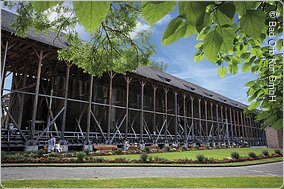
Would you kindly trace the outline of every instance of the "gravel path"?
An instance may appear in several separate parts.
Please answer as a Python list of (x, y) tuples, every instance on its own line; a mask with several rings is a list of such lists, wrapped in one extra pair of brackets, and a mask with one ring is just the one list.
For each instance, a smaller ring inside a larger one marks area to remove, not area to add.
[(283, 162), (276, 162), (278, 163), (273, 163), (258, 165), (247, 166), (237, 167), (1, 167), (1, 174), (2, 180), (14, 180), (19, 179), (23, 180), (52, 179), (62, 179), (85, 178), (127, 178), (150, 177), (211, 177), (234, 176), (283, 176)]

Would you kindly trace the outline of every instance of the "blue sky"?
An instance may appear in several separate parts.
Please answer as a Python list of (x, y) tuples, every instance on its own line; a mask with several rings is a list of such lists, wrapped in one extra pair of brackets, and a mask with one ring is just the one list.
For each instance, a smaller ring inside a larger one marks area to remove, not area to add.
[(247, 100), (248, 98), (246, 94), (247, 89), (244, 84), (256, 78), (256, 76), (250, 72), (242, 72), (240, 68), (238, 73), (234, 75), (229, 74), (223, 79), (218, 76), (217, 73), (218, 66), (209, 62), (205, 58), (202, 62), (194, 63), (193, 57), (196, 51), (197, 51), (194, 47), (199, 41), (196, 40), (196, 36), (192, 36), (188, 38), (183, 38), (167, 46), (162, 46), (161, 41), (163, 32), (166, 28), (169, 22), (177, 15), (177, 11), (175, 9), (173, 12), (165, 17), (156, 24), (151, 27), (145, 22), (141, 27), (144, 29), (152, 29), (153, 34), (151, 38), (151, 42), (156, 45), (157, 53), (151, 57), (156, 61), (162, 61), (168, 64), (167, 72), (175, 76), (188, 81), (196, 84), (213, 91), (238, 101), (249, 105)]

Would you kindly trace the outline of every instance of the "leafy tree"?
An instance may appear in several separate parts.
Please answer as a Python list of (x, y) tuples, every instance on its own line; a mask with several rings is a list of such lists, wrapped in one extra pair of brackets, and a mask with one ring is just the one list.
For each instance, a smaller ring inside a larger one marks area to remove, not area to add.
[[(155, 51), (154, 46), (149, 41), (150, 33), (147, 31), (142, 31), (132, 35), (141, 16), (140, 3), (134, 2), (94, 2), (78, 1), (64, 2), (54, 1), (40, 2), (35, 1), (31, 2), (8, 2), (7, 6), (16, 9), (18, 13), (17, 19), (12, 25), (16, 30), (16, 36), (25, 37), (31, 27), (38, 31), (42, 32), (50, 30), (57, 32), (57, 39), (60, 40), (59, 36), (64, 34), (66, 41), (61, 42), (67, 45), (67, 49), (58, 50), (58, 59), (64, 61), (68, 64), (74, 64), (81, 68), (85, 71), (96, 76), (100, 76), (107, 71), (112, 71), (124, 74), (135, 69), (140, 65), (151, 65), (150, 57)], [(90, 35), (90, 41), (82, 41), (76, 29), (77, 24), (82, 24), (86, 30)], [(56, 16), (50, 19), (51, 13)]]
[[(142, 5), (143, 12), (148, 23), (152, 25), (169, 13), (177, 6), (179, 15), (171, 20), (163, 34), (162, 41), (162, 45), (168, 45), (176, 41), (181, 38), (186, 38), (196, 34), (196, 39), (200, 42), (196, 45), (197, 51), (194, 56), (194, 61), (199, 62), (205, 58), (211, 62), (220, 66), (217, 71), (218, 75), (223, 78), (229, 71), (232, 75), (237, 73), (240, 65), (243, 72), (251, 72), (257, 74), (257, 79), (249, 82), (245, 85), (248, 89), (249, 102), (252, 102), (247, 111), (260, 109), (256, 119), (262, 122), (264, 127), (271, 126), (276, 129), (283, 128), (283, 103), (282, 99), (283, 93), (283, 76), (282, 72), (283, 66), (283, 57), (280, 51), (283, 45), (283, 39), (279, 37), (283, 32), (283, 27), (282, 2), (276, 2), (257, 1), (249, 2), (225, 2), (221, 1), (217, 2), (209, 2), (181, 1), (176, 3), (170, 2), (143, 2)], [(163, 11), (156, 11), (157, 7)]]

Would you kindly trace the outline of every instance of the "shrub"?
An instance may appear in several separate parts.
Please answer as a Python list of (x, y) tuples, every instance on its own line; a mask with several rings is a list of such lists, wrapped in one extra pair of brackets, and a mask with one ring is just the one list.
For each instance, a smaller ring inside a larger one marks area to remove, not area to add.
[(218, 145), (215, 146), (216, 149), (220, 149), (221, 147)]
[(153, 161), (153, 157), (151, 156), (149, 156), (148, 159), (149, 162), (152, 162)]
[(141, 161), (146, 162), (148, 158), (148, 155), (144, 153), (140, 155), (140, 159)]
[(205, 146), (206, 149), (210, 149), (210, 146)]
[(269, 152), (267, 150), (263, 150), (262, 153), (264, 156), (269, 156)]
[(91, 160), (96, 163), (103, 163), (105, 159), (103, 158), (97, 157), (93, 157)]
[(205, 158), (206, 157), (202, 154), (197, 155), (196, 157), (198, 161), (199, 162), (203, 162)]
[(237, 152), (232, 152), (231, 155), (232, 158), (235, 159), (239, 159), (240, 158), (240, 154)]
[(252, 158), (256, 158), (257, 156), (254, 152), (250, 152), (249, 151), (248, 156)]
[(37, 152), (39, 157), (43, 157), (43, 155), (47, 152), (43, 149), (39, 149), (41, 150), (37, 150), (39, 151)]
[(275, 150), (275, 154), (282, 155), (282, 154), (281, 150)]
[(168, 152), (172, 149), (171, 148), (170, 146), (166, 146), (164, 149), (164, 151)]
[(145, 150), (144, 148), (143, 152), (148, 153), (151, 151), (150, 147), (145, 147)]
[(79, 161), (83, 161), (85, 157), (86, 154), (81, 152), (79, 153), (77, 153), (76, 157), (77, 155), (77, 160)]
[(90, 154), (90, 150), (89, 149), (85, 149), (84, 152), (87, 156), (88, 155)]
[(119, 148), (117, 149), (112, 151), (112, 154), (117, 155), (121, 155), (123, 151), (121, 151), (123, 150)]

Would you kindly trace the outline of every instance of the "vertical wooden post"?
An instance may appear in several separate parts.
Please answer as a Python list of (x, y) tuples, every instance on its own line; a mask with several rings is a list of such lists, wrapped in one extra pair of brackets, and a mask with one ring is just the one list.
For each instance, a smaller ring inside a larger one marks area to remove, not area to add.
[(252, 142), (254, 145), (255, 140), (254, 139), (254, 131), (252, 123), (251, 117), (247, 118), (249, 119), (249, 125), (250, 123), (249, 127), (250, 125), (251, 137)]
[(242, 137), (245, 138), (246, 138), (246, 136), (244, 130), (244, 124), (243, 119), (242, 112), (239, 112), (240, 114), (241, 125)]
[(128, 129), (129, 113), (129, 87), (131, 79), (130, 80), (129, 76), (127, 76), (125, 77), (126, 85), (126, 111), (125, 126), (125, 141), (129, 140), (128, 139)]
[(201, 115), (201, 99), (198, 99), (198, 103), (199, 113), (199, 135), (201, 138), (202, 134), (202, 128)]
[(232, 110), (230, 107), (229, 111), (230, 121), (231, 135), (232, 140), (234, 137), (234, 130), (233, 132), (234, 128), (232, 118)]
[(188, 132), (187, 125), (186, 110), (186, 94), (183, 94), (183, 103), (184, 113), (183, 111), (184, 115), (184, 141), (185, 147), (188, 147), (188, 138), (187, 140)]
[[(18, 94), (23, 97), (21, 99), (20, 101), (19, 110), (18, 123), (17, 121), (18, 127), (20, 130), (21, 128), (22, 121), (23, 109), (25, 97), (25, 94)], [(23, 84), (22, 87), (25, 87), (27, 78), (27, 71), (28, 67), (26, 66), (24, 70), (23, 76), (24, 76), (23, 80)]]
[(141, 81), (141, 107), (140, 122), (140, 144), (144, 144), (143, 136), (144, 124), (144, 87), (146, 83), (145, 81)]
[[(213, 112), (213, 104), (211, 101), (210, 105), (210, 109), (211, 113), (210, 111), (211, 115), (211, 125), (213, 132), (214, 130), (214, 125)], [(213, 136), (213, 146), (215, 147), (215, 143), (214, 138)], [(212, 136), (213, 134), (214, 136), (214, 133), (212, 134), (211, 132), (211, 138)]]
[(178, 110), (178, 101), (177, 97), (178, 99), (177, 94), (177, 93), (175, 90), (174, 95), (174, 107), (175, 121), (175, 138), (174, 136), (176, 145), (178, 142), (177, 134), (178, 130), (178, 116), (177, 118)]
[[(157, 133), (156, 132), (156, 95), (157, 85), (154, 84), (153, 87), (153, 133)], [(153, 141), (155, 141), (152, 143), (155, 143), (156, 140), (155, 135), (156, 134), (154, 134)]]
[(89, 94), (89, 102), (88, 106), (87, 119), (87, 123), (86, 144), (88, 145), (90, 144), (89, 137), (90, 130), (91, 120), (92, 103), (93, 91), (93, 75), (91, 75), (90, 78)]
[(237, 130), (237, 124), (236, 120), (235, 109), (233, 109), (233, 113), (234, 127), (234, 133), (235, 137), (239, 137)]
[(40, 53), (38, 57), (39, 58), (37, 74), (37, 77), (35, 91), (35, 95), (33, 104), (32, 119), (31, 128), (31, 132), (30, 139), (33, 140), (34, 138), (35, 124), (37, 111), (38, 99), (39, 95), (39, 91), (41, 75), (41, 69), (43, 58), (43, 50), (40, 50)]
[(61, 140), (64, 140), (66, 122), (67, 106), (68, 91), (69, 87), (69, 81), (70, 73), (70, 69), (72, 65), (73, 64), (70, 64), (66, 62), (65, 62), (67, 67), (66, 68), (66, 74), (65, 87), (64, 104), (64, 108), (62, 120), (61, 133)]
[(192, 125), (192, 138), (194, 141), (195, 135), (194, 131), (195, 133), (194, 128), (194, 97), (190, 96), (191, 102), (191, 117), (192, 123), (191, 121)]
[(226, 125), (226, 129), (225, 130), (226, 134), (224, 135), (227, 135), (227, 141), (229, 146), (230, 144), (230, 139), (229, 141), (230, 135), (229, 134), (229, 130), (228, 123), (229, 125), (228, 118), (228, 112), (227, 111), (228, 109), (225, 105), (225, 113)]
[[(224, 133), (223, 129), (224, 131), (224, 124), (223, 119), (224, 121), (223, 112), (223, 107), (221, 104), (220, 108), (221, 112), (221, 122), (223, 134)], [(224, 135), (223, 138), (222, 142), (224, 142)]]
[(217, 128), (217, 133), (218, 137), (217, 135), (218, 143), (220, 143), (220, 134), (219, 121), (219, 110), (218, 112), (219, 108), (218, 110), (218, 104), (216, 104), (216, 114)]
[(109, 80), (109, 91), (108, 106), (108, 119), (107, 134), (107, 139), (106, 143), (109, 144), (110, 144), (111, 140), (110, 136), (110, 132), (112, 123), (112, 91), (113, 79), (115, 75), (111, 70), (109, 73), (110, 82)]
[(167, 105), (168, 107), (167, 100), (168, 89), (166, 88), (164, 88), (165, 96), (165, 143), (168, 143), (167, 136), (168, 127), (167, 116), (167, 112), (168, 110), (167, 107), (168, 109)]
[(207, 141), (209, 137), (208, 136), (208, 122), (207, 118), (208, 120), (207, 112), (208, 114), (207, 109), (207, 101), (206, 100), (204, 101), (205, 107), (205, 127), (206, 125), (205, 130), (206, 134), (205, 134)]

